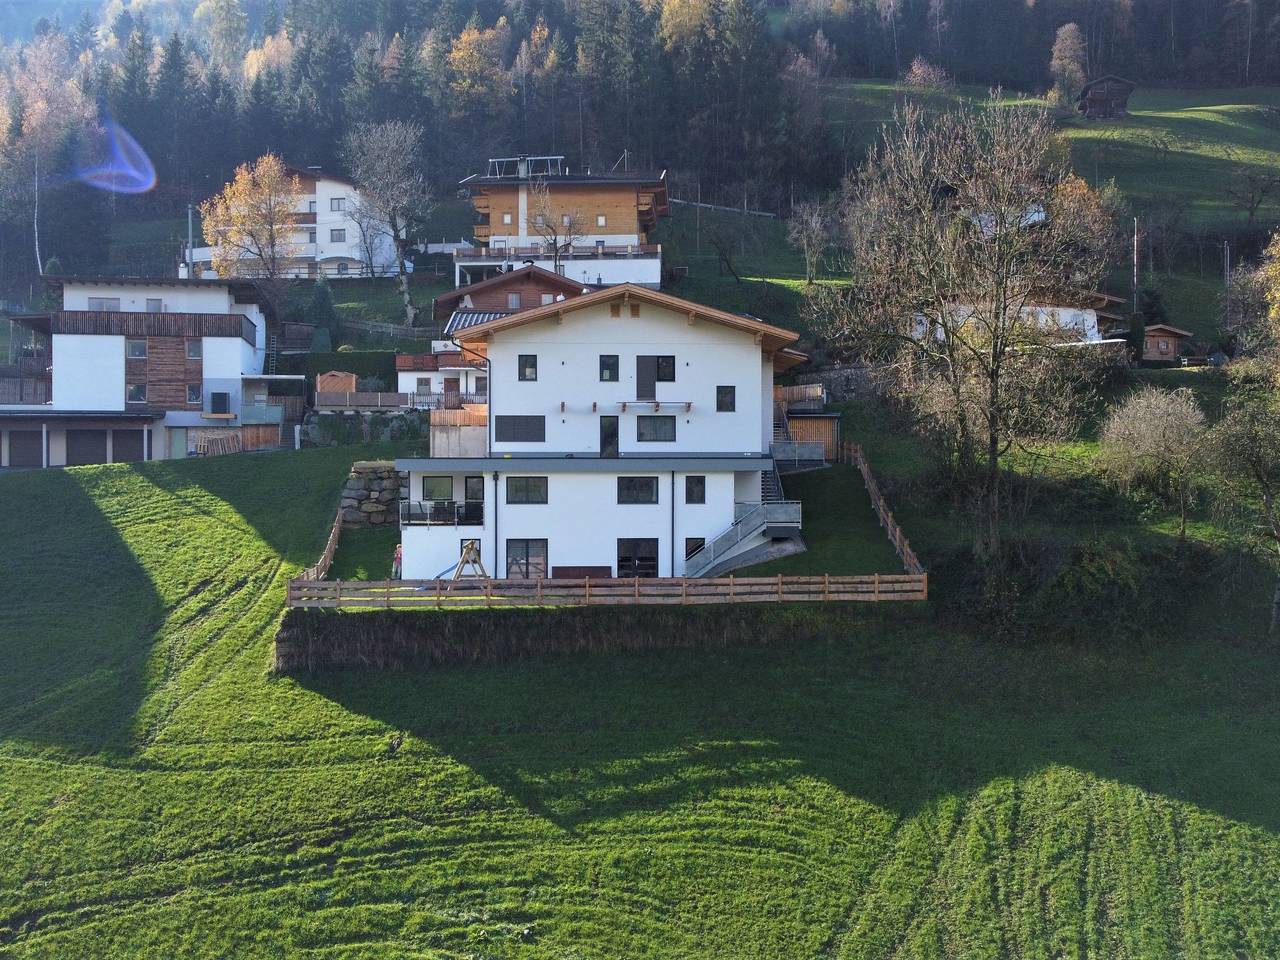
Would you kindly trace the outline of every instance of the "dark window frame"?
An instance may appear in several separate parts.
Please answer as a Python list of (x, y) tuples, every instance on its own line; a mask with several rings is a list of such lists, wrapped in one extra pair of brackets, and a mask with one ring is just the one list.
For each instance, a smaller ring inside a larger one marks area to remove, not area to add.
[[(546, 417), (541, 415), (496, 415), (494, 419), (494, 432), (495, 442), (512, 443), (522, 442), (535, 443), (543, 443), (546, 439)], [(526, 429), (533, 427), (535, 421), (540, 429), (536, 430)], [(537, 436), (525, 435), (537, 433)]]
[[(618, 476), (617, 481), (617, 504), (622, 505), (655, 505), (659, 503), (659, 485), (657, 476)], [(638, 482), (644, 482), (644, 490), (637, 490)], [(628, 494), (624, 497), (624, 487), (628, 489)]]
[[(144, 360), (148, 358), (148, 344), (146, 338), (128, 338), (126, 341), (126, 359), (133, 360)], [(135, 354), (132, 349), (137, 345), (141, 345), (141, 353)]]
[[(507, 476), (505, 487), (505, 502), (509, 505), (544, 505), (548, 503), (549, 493), (549, 487), (548, 476)], [(513, 481), (520, 481), (524, 482), (517, 489), (523, 489), (519, 499), (513, 499)], [(541, 481), (540, 499), (538, 499), (537, 486), (533, 481)]]
[[(545, 538), (507, 538), (506, 543), (506, 572), (508, 578), (523, 579), (534, 579), (535, 570), (541, 578), (545, 578), (549, 572), (549, 541)], [(531, 548), (537, 545), (541, 545), (541, 567), (539, 571), (530, 560)], [(523, 572), (513, 575), (512, 571), (513, 553), (517, 551), (518, 544), (520, 552), (516, 562), (523, 567)]]
[[(706, 475), (685, 475), (685, 504), (706, 504)], [(696, 486), (696, 495), (692, 492)]]
[[(599, 381), (614, 383), (620, 381), (620, 359), (619, 355), (599, 355)], [(611, 376), (607, 376), (606, 373), (611, 373)]]
[(701, 537), (685, 537), (685, 559), (687, 560), (699, 551), (705, 547), (705, 538)]
[(658, 355), (656, 358), (656, 382), (675, 382), (676, 378), (676, 367), (674, 355)]
[[(147, 383), (126, 383), (126, 403), (147, 403)], [(133, 396), (132, 393), (136, 390), (140, 391), (140, 396)]]
[[(676, 424), (676, 417), (672, 415), (642, 415), (637, 417), (636, 422), (637, 427), (636, 436), (638, 443), (666, 443), (675, 442), (677, 437)], [(643, 435), (642, 425), (653, 426), (660, 422), (670, 424), (670, 437), (647, 436)]]
[[(421, 480), (422, 501), (441, 502), (450, 502), (454, 500), (454, 478), (450, 475), (424, 475)], [(428, 496), (427, 491), (428, 481), (441, 481), (441, 480), (449, 482), (449, 491), (447, 496)]]
[[(536, 382), (538, 379), (538, 356), (535, 354), (518, 354), (517, 369), (518, 381), (523, 382)], [(532, 376), (525, 376), (530, 369), (532, 372)], [(530, 360), (532, 361), (531, 365), (526, 362)]]
[(717, 385), (716, 390), (716, 412), (736, 412), (736, 385)]
[(187, 360), (203, 360), (203, 348), (202, 339), (198, 338), (188, 338), (186, 341), (185, 351)]
[(199, 405), (203, 403), (203, 387), (202, 383), (188, 383), (186, 386), (186, 403), (193, 405)]

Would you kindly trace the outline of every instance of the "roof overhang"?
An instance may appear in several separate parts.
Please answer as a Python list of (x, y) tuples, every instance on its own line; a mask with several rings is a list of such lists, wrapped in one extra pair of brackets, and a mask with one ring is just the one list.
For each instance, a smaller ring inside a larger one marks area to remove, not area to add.
[[(454, 339), (460, 342), (485, 340), (493, 334), (519, 326), (559, 317), (595, 306), (616, 301), (643, 303), (688, 316), (692, 320), (711, 322), (753, 334), (764, 350), (779, 353), (799, 340), (799, 334), (750, 317), (723, 311), (634, 284), (629, 283), (604, 288), (582, 295), (477, 324), (455, 332)], [(803, 359), (803, 354), (791, 351)]]

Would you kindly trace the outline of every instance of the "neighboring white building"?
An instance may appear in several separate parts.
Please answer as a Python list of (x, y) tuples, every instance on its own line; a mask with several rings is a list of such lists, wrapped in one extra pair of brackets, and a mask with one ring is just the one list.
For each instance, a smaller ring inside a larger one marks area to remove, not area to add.
[(55, 466), (183, 457), (191, 453), (279, 446), (284, 408), (270, 397), (270, 382), (303, 378), (265, 375), (266, 319), (250, 284), (236, 281), (118, 278), (64, 278), (50, 284), (61, 291), (62, 310), (15, 318), (10, 354), (0, 366), (0, 467)]
[[(324, 276), (329, 278), (370, 276), (370, 269), (359, 224), (352, 214), (358, 207), (359, 193), (352, 180), (314, 167), (287, 167), (287, 172), (299, 179), (304, 195), (295, 210), (295, 228), (290, 239), (290, 255), (294, 264), (288, 275), (297, 278)], [(391, 276), (398, 273), (397, 259), (391, 237), (383, 231), (369, 240), (373, 276)], [(213, 247), (197, 246), (191, 252), (195, 275), (201, 277), (217, 276), (212, 270)], [(187, 258), (185, 248), (178, 276), (187, 277)], [(412, 270), (412, 264), (406, 262), (406, 268)]]
[(791, 346), (798, 335), (755, 319), (710, 308), (629, 283), (472, 325), (455, 334), (459, 347), (487, 363), (487, 455), (398, 460), (410, 474), (411, 499), (402, 504), (403, 575), (411, 580), (450, 575), (467, 540), (478, 541), (482, 562), (492, 576), (705, 576), (751, 561), (776, 539), (795, 539), (800, 527), (800, 504), (783, 501), (774, 464), (774, 372), (804, 360)]
[[(585, 286), (633, 283), (657, 289), (662, 281), (661, 247), (647, 240), (658, 219), (670, 213), (665, 173), (616, 172), (594, 174), (588, 171), (571, 172), (561, 156), (490, 158), (486, 174), (466, 177), (459, 185), (468, 192), (479, 222), (473, 227), (478, 246), (454, 250), (455, 285), (460, 287), (487, 279), (501, 271), (532, 264)], [(544, 225), (549, 217), (557, 240), (563, 247), (558, 258)], [(544, 208), (539, 210), (538, 191), (545, 187), (547, 200)], [(564, 236), (571, 223), (577, 227), (571, 239)]]

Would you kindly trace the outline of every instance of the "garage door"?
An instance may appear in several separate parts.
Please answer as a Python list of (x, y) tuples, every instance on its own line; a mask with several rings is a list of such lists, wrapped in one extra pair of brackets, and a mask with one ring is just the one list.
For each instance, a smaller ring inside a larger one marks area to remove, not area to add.
[(117, 463), (126, 462), (134, 462), (143, 460), (143, 430), (124, 430), (118, 429), (113, 431), (112, 438), (112, 460)]
[(66, 433), (67, 466), (107, 463), (107, 430), (68, 429)]
[(42, 433), (38, 430), (10, 430), (9, 435), (9, 466), (14, 467), (43, 467), (42, 442)]

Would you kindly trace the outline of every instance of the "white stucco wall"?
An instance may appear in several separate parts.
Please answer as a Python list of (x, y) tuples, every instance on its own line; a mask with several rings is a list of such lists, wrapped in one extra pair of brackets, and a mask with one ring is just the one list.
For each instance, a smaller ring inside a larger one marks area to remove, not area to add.
[[(690, 324), (685, 315), (642, 303), (639, 318), (633, 318), (625, 307), (616, 319), (606, 303), (566, 314), (562, 323), (550, 319), (496, 333), (489, 345), (491, 418), (507, 415), (541, 415), (546, 417), (546, 442), (492, 442), (494, 455), (509, 452), (569, 453), (599, 452), (600, 415), (619, 415), (620, 452), (650, 456), (677, 453), (760, 453), (769, 449), (761, 430), (765, 417), (772, 418), (771, 367), (767, 395), (761, 348), (751, 333), (700, 320)], [(658, 410), (636, 398), (636, 358), (640, 355), (675, 355), (675, 381), (656, 384), (658, 401), (691, 402), (693, 407), (665, 406)], [(637, 415), (655, 415), (676, 417), (676, 442), (637, 442)], [(716, 386), (729, 384), (736, 388), (736, 410), (731, 413), (716, 413)], [(516, 371), (520, 354), (538, 355), (538, 380), (521, 382)], [(599, 356), (614, 354), (619, 356), (619, 381), (599, 381)], [(629, 402), (624, 413), (620, 401)]]
[[(462, 538), (480, 538), (482, 559), (490, 576), (506, 576), (506, 540), (511, 539), (547, 539), (549, 568), (561, 566), (607, 566), (616, 574), (618, 538), (658, 539), (659, 576), (678, 576), (684, 573), (685, 537), (702, 537), (709, 540), (728, 528), (733, 521), (735, 473), (725, 471), (698, 475), (706, 476), (706, 504), (685, 504), (685, 472), (674, 475), (675, 509), (672, 513), (672, 472), (564, 473), (541, 474), (513, 469), (498, 476), (498, 503), (495, 518), (493, 473), (472, 472), (485, 478), (484, 526), (439, 526), (409, 525), (401, 528), (404, 578), (429, 579), (450, 571), (459, 558)], [(506, 480), (508, 476), (547, 475), (549, 501), (545, 504), (506, 504)], [(620, 476), (654, 476), (658, 477), (658, 504), (618, 504), (616, 479)], [(411, 499), (421, 499), (423, 473), (410, 474)], [(462, 497), (464, 472), (453, 475), (455, 497)], [(743, 481), (748, 488), (755, 477), (755, 500), (759, 499), (758, 471)], [(589, 527), (581, 519), (590, 516)], [(672, 564), (673, 532), (675, 550)]]
[(88, 297), (119, 298), (121, 312), (146, 312), (148, 299), (161, 299), (165, 312), (216, 313), (246, 313), (243, 307), (233, 308), (229, 290), (224, 287), (189, 287), (178, 284), (170, 286), (77, 283), (68, 281), (63, 284), (63, 310), (88, 310)]
[(457, 369), (445, 369), (434, 371), (398, 371), (396, 391), (404, 393), (416, 393), (419, 379), (430, 379), (432, 393), (443, 393), (445, 379), (457, 378), (459, 382), (459, 390), (463, 393), (477, 393), (477, 377), (484, 379), (486, 370), (469, 367)]
[(52, 338), (52, 405), (54, 409), (73, 410), (121, 410), (125, 408), (125, 338), (121, 336), (56, 334)]
[[(572, 280), (588, 285), (592, 284), (613, 285), (629, 282), (656, 289), (661, 286), (661, 258), (649, 255), (635, 258), (618, 257), (566, 259), (561, 262), (560, 273)], [(465, 274), (470, 274), (472, 283), (479, 279), (484, 269), (493, 270), (501, 261), (470, 261), (461, 258), (455, 265), (455, 286), (461, 286), (467, 282)], [(551, 257), (533, 259), (533, 263), (545, 270), (556, 272), (556, 265)], [(514, 258), (512, 262), (518, 266), (523, 264), (527, 258)]]

